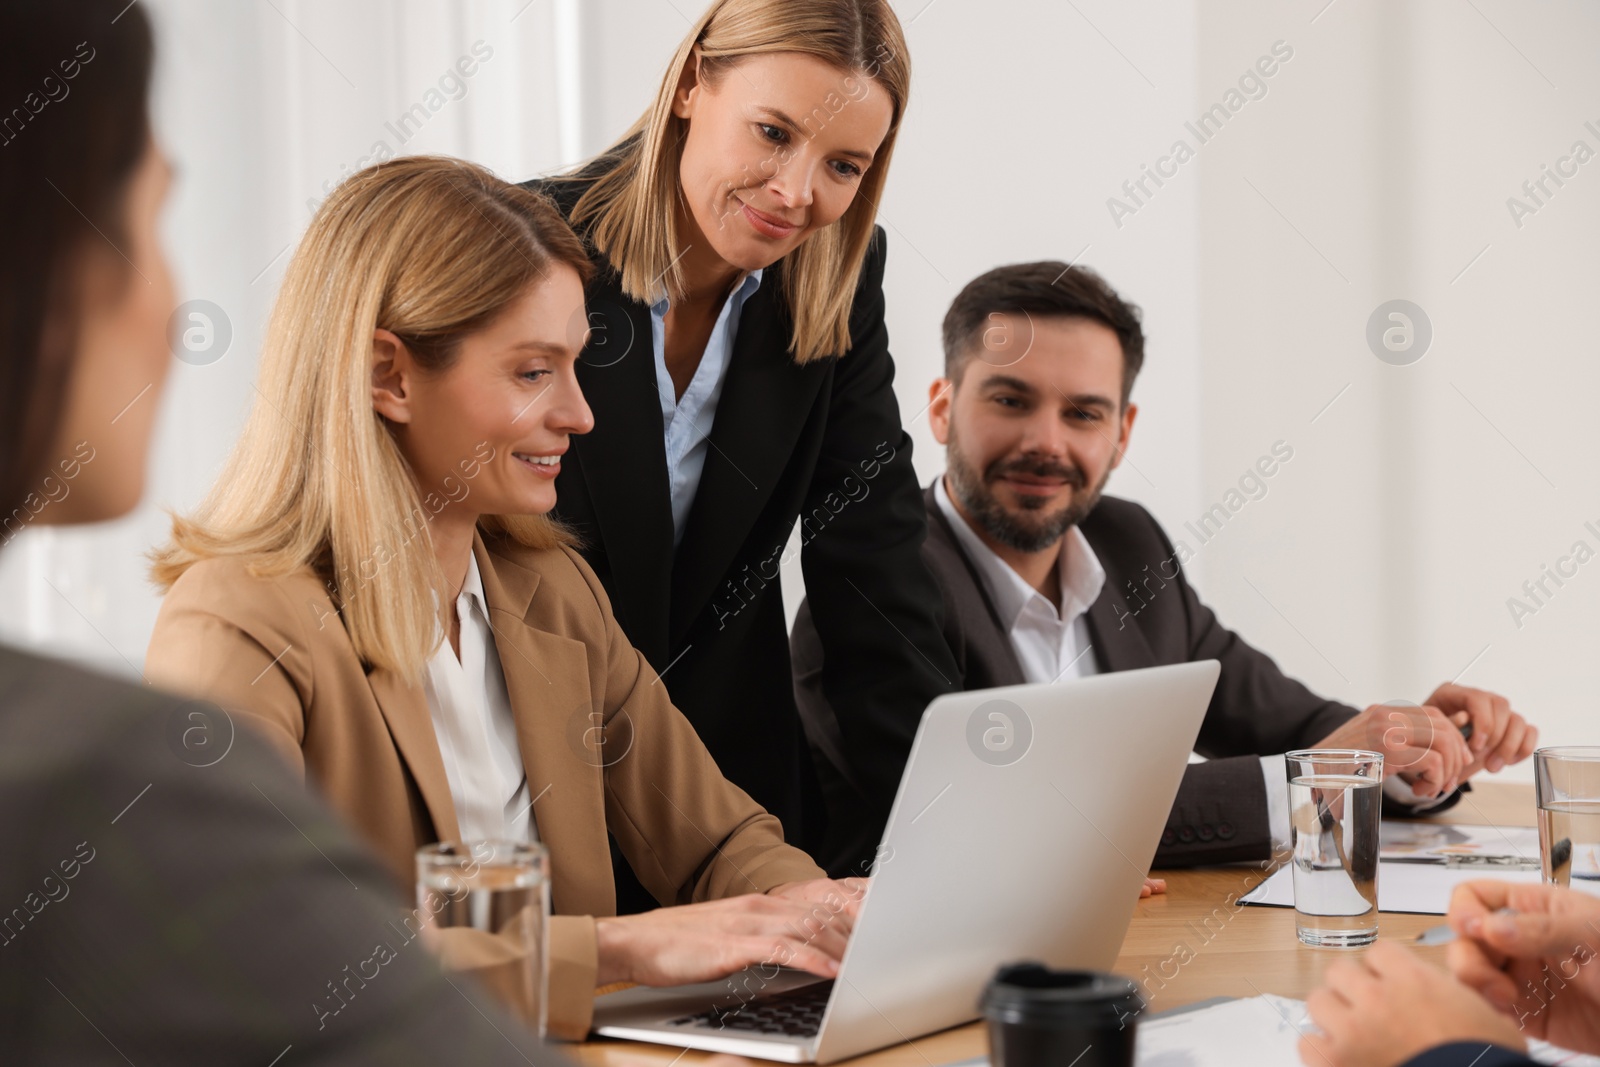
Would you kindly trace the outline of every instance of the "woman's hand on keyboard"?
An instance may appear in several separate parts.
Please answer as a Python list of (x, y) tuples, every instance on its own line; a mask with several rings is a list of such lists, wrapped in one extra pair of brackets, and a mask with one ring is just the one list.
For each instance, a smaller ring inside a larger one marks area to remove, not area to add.
[(693, 904), (662, 908), (640, 914), (596, 919), (599, 986), (623, 980), (656, 987), (714, 980), (749, 967), (791, 967), (830, 979), (835, 976), (846, 946), (860, 892), (851, 899), (845, 882), (815, 881), (784, 885), (767, 894), (752, 894)]

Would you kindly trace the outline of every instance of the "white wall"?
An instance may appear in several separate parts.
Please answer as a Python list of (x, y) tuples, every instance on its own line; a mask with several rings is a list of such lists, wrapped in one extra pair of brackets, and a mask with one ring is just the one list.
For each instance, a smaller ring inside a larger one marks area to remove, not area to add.
[[(1594, 742), (1595, 625), (1600, 606), (1600, 565), (1585, 567), (1518, 628), (1506, 602), (1580, 538), (1600, 552), (1600, 538), (1581, 525), (1600, 518), (1594, 405), (1600, 386), (1593, 318), (1600, 281), (1600, 159), (1587, 165), (1536, 215), (1515, 226), (1505, 201), (1580, 138), (1599, 153), (1600, 123), (1600, 11), (1587, 4), (1525, 6), (1494, 0), (1392, 4), (1371, 0), (1307, 0), (1289, 5), (1254, 1), (1204, 6), (1200, 24), (1200, 99), (1212, 100), (1268, 42), (1282, 37), (1296, 49), (1264, 100), (1250, 103), (1207, 148), (1201, 198), (1201, 309), (1204, 499), (1214, 500), (1273, 439), (1291, 441), (1296, 455), (1273, 480), (1268, 498), (1247, 505), (1208, 547), (1203, 590), (1222, 615), (1315, 688), (1357, 703), (1421, 698), (1444, 679), (1501, 690), (1555, 742)], [(1433, 322), (1434, 342), (1418, 363), (1396, 367), (1377, 360), (1363, 336), (1370, 312), (1393, 297), (1418, 303)]]
[[(1517, 628), (1505, 602), (1581, 537), (1600, 552), (1600, 495), (1595, 492), (1595, 299), (1600, 273), (1600, 158), (1588, 164), (1519, 229), (1504, 202), (1580, 138), (1600, 152), (1600, 73), (1600, 13), (1579, 1), (1530, 9), (1505, 0), (1172, 2), (907, 0), (897, 4), (913, 54), (914, 94), (881, 215), (891, 241), (886, 293), (901, 399), (924, 480), (943, 466), (922, 416), (927, 382), (939, 371), (939, 319), (961, 284), (996, 264), (1048, 256), (1092, 264), (1145, 310), (1149, 346), (1136, 439), (1111, 491), (1143, 501), (1194, 552), (1189, 571), (1224, 619), (1317, 689), (1356, 703), (1419, 697), (1444, 678), (1503, 689), (1557, 741), (1592, 740), (1590, 636), (1600, 607), (1600, 561), (1584, 567)], [(0, 560), (0, 635), (134, 673), (157, 605), (136, 557), (164, 534), (160, 506), (191, 507), (212, 479), (250, 404), (261, 325), (311, 197), (376, 148), (458, 152), (515, 179), (549, 171), (603, 147), (644, 109), (699, 0), (474, 0), (470, 3), (152, 0), (161, 46), (157, 123), (182, 172), (166, 225), (186, 295), (220, 303), (236, 330), (229, 355), (206, 368), (175, 364), (161, 419), (150, 505), (126, 521), (92, 531), (29, 531)], [(1421, 304), (1435, 327), (1431, 351), (1410, 367), (1381, 364), (1363, 338), (1369, 313), (1395, 296)], [(1280, 439), (1295, 455), (1206, 545), (1185, 530)], [(481, 39), (494, 53), (403, 147), (388, 127)], [(1205, 145), (1186, 129), (1280, 40), (1294, 53)], [(1121, 191), (1182, 138), (1198, 151), (1142, 204)], [(1114, 220), (1107, 203), (1113, 195), (1138, 210)]]

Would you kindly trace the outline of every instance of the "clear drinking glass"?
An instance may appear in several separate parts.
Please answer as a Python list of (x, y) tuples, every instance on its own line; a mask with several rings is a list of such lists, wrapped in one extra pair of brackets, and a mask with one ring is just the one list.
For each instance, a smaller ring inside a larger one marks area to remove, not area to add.
[(1544, 881), (1600, 896), (1600, 747), (1551, 747), (1538, 749), (1534, 755), (1538, 820)]
[(547, 849), (536, 843), (483, 840), (468, 842), (445, 842), (424, 847), (417, 852), (417, 900), (423, 940), (447, 970), (468, 974), (482, 984), (543, 1038), (546, 1029), (547, 977), (547, 928), (550, 903)]
[(1297, 934), (1304, 944), (1328, 947), (1354, 947), (1375, 941), (1378, 928), (1377, 878), (1383, 769), (1382, 753), (1350, 749), (1298, 750), (1286, 754), (1291, 825), (1292, 862)]

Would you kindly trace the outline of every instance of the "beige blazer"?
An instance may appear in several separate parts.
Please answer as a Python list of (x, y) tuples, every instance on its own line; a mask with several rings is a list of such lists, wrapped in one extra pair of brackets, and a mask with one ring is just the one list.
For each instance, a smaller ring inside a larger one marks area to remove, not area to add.
[[(670, 702), (665, 686), (619, 628), (599, 580), (577, 553), (566, 549), (538, 551), (479, 535), (474, 542), (495, 641), (513, 709), (539, 837), (550, 851), (553, 917), (550, 927), (549, 1028), (553, 1036), (579, 1040), (589, 1028), (597, 964), (594, 918), (616, 913), (608, 829), (644, 885), (663, 904), (687, 903), (768, 890), (785, 882), (825, 876), (805, 853), (784, 844), (779, 821), (724, 778), (692, 727)], [(218, 558), (192, 565), (165, 596), (146, 658), (150, 682), (203, 697), (257, 725), (386, 859), (409, 896), (415, 884), (414, 854), (421, 845), (460, 837), (449, 786), (423, 690), (384, 670), (365, 670), (322, 583), (309, 568), (285, 578), (256, 578), (238, 559)]]

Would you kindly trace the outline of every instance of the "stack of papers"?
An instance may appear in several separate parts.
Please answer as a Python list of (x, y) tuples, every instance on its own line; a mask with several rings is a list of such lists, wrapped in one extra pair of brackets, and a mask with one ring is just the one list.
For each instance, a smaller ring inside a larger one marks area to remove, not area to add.
[(1431, 863), (1475, 867), (1482, 870), (1519, 866), (1538, 868), (1541, 856), (1538, 832), (1535, 828), (1462, 825), (1405, 821), (1383, 821), (1380, 826), (1380, 860)]
[[(1540, 881), (1538, 832), (1533, 828), (1455, 825), (1384, 821), (1380, 831), (1378, 902), (1380, 912), (1445, 915), (1454, 887), (1464, 882), (1487, 877), (1512, 881), (1536, 883)], [(1243, 904), (1294, 907), (1292, 868), (1286, 864), (1240, 900)]]

